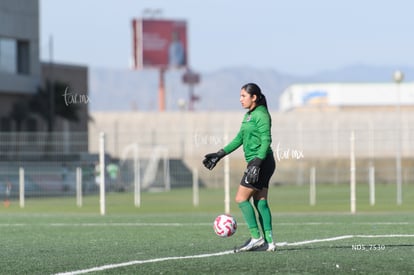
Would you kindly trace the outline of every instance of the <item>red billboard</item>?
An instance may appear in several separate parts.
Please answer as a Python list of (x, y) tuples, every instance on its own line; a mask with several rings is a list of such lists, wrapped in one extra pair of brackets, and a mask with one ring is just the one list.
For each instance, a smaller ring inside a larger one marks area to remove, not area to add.
[(187, 36), (186, 21), (178, 20), (146, 19), (134, 19), (132, 23), (133, 31), (133, 49), (134, 69), (151, 68), (178, 68), (187, 66)]

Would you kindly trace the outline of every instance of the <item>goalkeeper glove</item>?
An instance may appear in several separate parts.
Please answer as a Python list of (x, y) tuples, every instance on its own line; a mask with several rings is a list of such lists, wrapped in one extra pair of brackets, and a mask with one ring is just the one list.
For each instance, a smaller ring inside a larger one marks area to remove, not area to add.
[(205, 159), (203, 160), (203, 164), (207, 169), (211, 170), (214, 168), (221, 158), (223, 158), (226, 154), (224, 150), (222, 149), (215, 153), (210, 153), (206, 155), (205, 154)]
[(260, 167), (262, 160), (256, 157), (251, 161), (249, 162), (246, 170), (245, 171), (245, 182), (250, 184), (254, 184), (258, 182), (259, 179)]

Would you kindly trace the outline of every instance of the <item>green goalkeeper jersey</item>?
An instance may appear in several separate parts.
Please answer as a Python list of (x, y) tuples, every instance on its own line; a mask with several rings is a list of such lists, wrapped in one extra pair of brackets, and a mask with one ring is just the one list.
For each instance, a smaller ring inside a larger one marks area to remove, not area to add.
[(263, 160), (267, 155), (272, 153), (271, 144), (271, 117), (266, 107), (261, 105), (246, 113), (244, 117), (239, 131), (235, 138), (227, 145), (222, 149), (228, 154), (232, 152), (242, 145), (243, 145), (244, 155), (247, 162), (249, 162), (257, 157)]

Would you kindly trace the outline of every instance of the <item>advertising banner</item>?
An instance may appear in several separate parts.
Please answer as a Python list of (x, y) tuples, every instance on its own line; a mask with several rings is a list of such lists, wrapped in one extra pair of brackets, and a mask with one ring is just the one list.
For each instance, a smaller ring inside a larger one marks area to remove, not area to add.
[(179, 68), (187, 66), (187, 38), (186, 21), (178, 20), (146, 19), (141, 19), (137, 20), (133, 19), (133, 42), (134, 64), (134, 69), (153, 68)]

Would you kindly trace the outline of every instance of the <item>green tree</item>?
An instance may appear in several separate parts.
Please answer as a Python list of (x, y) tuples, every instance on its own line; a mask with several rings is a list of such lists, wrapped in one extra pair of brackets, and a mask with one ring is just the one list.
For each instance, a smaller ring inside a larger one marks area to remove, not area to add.
[(9, 117), (16, 122), (16, 129), (19, 133), (20, 132), (22, 127), (23, 122), (29, 117), (30, 110), (28, 105), (27, 100), (22, 100), (14, 103), (11, 110), (9, 114)]
[(69, 89), (69, 85), (58, 81), (52, 83), (47, 80), (45, 88), (38, 88), (37, 93), (31, 98), (30, 103), (30, 107), (31, 111), (39, 115), (47, 124), (48, 133), (54, 131), (54, 126), (55, 116), (58, 116), (64, 119), (77, 122), (80, 118), (78, 112), (79, 107), (75, 104), (66, 104), (64, 96), (65, 90)]

